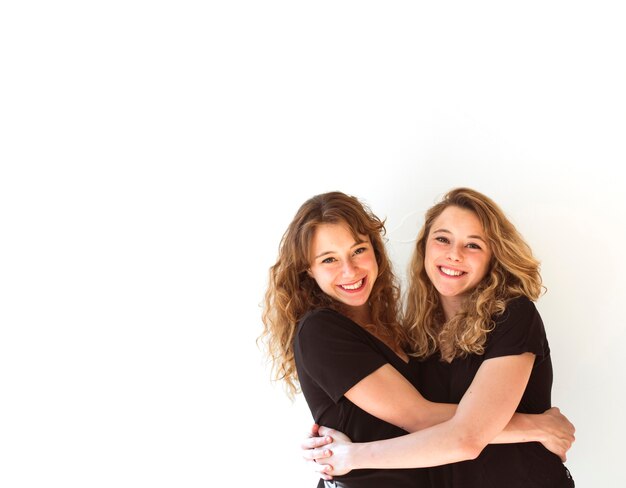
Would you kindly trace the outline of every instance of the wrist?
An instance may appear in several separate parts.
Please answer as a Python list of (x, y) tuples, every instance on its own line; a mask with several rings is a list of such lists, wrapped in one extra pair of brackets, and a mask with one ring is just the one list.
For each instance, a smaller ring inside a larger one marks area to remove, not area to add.
[(367, 443), (353, 443), (348, 446), (346, 456), (346, 462), (347, 466), (350, 470), (357, 469), (363, 469), (367, 467), (367, 461), (366, 461), (368, 449), (367, 448)]
[(525, 420), (527, 425), (527, 429), (526, 431), (529, 442), (530, 441), (542, 442), (546, 440), (548, 436), (547, 432), (542, 428), (541, 419), (541, 415), (534, 414), (523, 414)]

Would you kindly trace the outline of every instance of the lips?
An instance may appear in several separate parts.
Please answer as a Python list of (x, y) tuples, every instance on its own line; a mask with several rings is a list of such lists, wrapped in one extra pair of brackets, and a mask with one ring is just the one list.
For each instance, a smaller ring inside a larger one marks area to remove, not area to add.
[(444, 274), (451, 277), (458, 277), (463, 275), (466, 274), (465, 272), (441, 266), (437, 268)]
[(346, 291), (352, 292), (360, 289), (364, 286), (365, 278), (363, 278), (351, 284), (339, 285), (339, 287)]

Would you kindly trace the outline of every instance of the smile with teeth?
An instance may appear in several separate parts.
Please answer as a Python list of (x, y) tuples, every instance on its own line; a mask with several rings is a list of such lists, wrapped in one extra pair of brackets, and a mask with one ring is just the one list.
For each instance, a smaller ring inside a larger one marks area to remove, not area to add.
[(356, 290), (362, 287), (364, 282), (364, 278), (352, 284), (346, 285), (339, 285), (342, 289), (352, 291)]
[(449, 276), (456, 277), (463, 275), (466, 272), (451, 269), (440, 266), (439, 268), (441, 272)]

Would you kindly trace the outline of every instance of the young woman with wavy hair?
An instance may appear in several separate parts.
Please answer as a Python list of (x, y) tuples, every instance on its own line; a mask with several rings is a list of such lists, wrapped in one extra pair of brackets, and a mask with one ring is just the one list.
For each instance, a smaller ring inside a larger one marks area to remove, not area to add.
[(385, 231), (384, 223), (364, 204), (356, 198), (340, 192), (331, 192), (313, 196), (302, 205), (288, 227), (281, 240), (277, 262), (270, 268), (269, 283), (265, 296), (263, 318), (264, 328), (260, 340), (265, 341), (272, 364), (274, 379), (283, 380), (290, 398), (299, 392), (294, 352), (294, 341), (298, 323), (308, 311), (320, 308), (331, 308), (348, 315), (352, 314), (351, 305), (324, 292), (310, 273), (312, 243), (318, 228), (324, 225), (337, 225), (346, 227), (356, 242), (367, 236), (368, 246), (376, 261), (378, 272), (372, 281), (366, 302), (371, 320), (361, 325), (397, 352), (404, 351), (408, 343), (408, 335), (398, 321), (399, 307), (399, 287), (383, 242)]

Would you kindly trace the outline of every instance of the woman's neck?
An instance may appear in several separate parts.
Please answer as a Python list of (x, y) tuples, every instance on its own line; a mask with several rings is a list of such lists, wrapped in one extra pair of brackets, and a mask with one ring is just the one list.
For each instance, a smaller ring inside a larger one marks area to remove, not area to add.
[(360, 307), (346, 307), (343, 311), (351, 320), (363, 327), (372, 324), (372, 318), (371, 309), (369, 305), (366, 304)]
[(383, 329), (379, 325), (373, 323), (371, 307), (365, 303), (362, 307), (345, 307), (340, 311), (354, 322), (359, 325), (373, 335), (377, 337), (380, 341), (384, 343), (406, 362), (408, 361), (408, 356), (402, 348), (399, 339), (393, 335), (393, 333), (387, 329)]
[(440, 295), (440, 299), (444, 316), (445, 322), (449, 321), (461, 311), (464, 305), (466, 298), (465, 296), (460, 296), (446, 297)]

